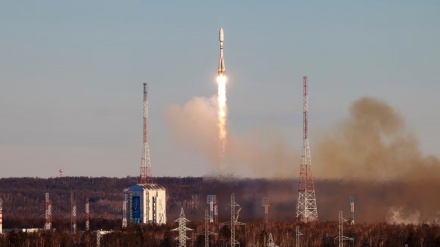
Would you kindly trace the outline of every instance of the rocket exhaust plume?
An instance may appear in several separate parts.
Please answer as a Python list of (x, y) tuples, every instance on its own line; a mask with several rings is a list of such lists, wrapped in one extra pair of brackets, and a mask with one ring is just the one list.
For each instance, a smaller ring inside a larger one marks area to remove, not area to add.
[(217, 79), (218, 89), (218, 117), (219, 139), (219, 152), (220, 162), (222, 162), (225, 154), (226, 148), (227, 131), (226, 127), (227, 119), (227, 107), (226, 100), (227, 102), (226, 93), (226, 83), (227, 79), (226, 75), (224, 59), (223, 55), (223, 51), (224, 33), (222, 27), (219, 32), (220, 50), (220, 59), (218, 69)]

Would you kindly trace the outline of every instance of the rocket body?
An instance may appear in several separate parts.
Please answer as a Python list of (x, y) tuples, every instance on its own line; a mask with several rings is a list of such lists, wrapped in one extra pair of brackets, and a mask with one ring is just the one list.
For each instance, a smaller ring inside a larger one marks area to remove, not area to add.
[(226, 75), (224, 59), (223, 52), (224, 33), (223, 28), (222, 27), (219, 32), (220, 50), (220, 59), (218, 67), (218, 76), (222, 75), (224, 76)]

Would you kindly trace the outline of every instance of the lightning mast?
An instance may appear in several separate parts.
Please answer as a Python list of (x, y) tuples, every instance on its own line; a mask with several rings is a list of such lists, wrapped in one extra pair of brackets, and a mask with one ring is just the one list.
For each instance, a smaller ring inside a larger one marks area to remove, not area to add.
[(71, 231), (72, 235), (74, 235), (76, 234), (77, 226), (77, 205), (75, 199), (74, 201), (74, 196), (72, 191), (71, 194)]
[(303, 76), (303, 95), (304, 99), (303, 106), (303, 150), (300, 168), (299, 184), (298, 191), (298, 198), (296, 214), (297, 219), (303, 222), (314, 221), (318, 221), (318, 214), (315, 193), (314, 185), (311, 168), (311, 160), (309, 143), (308, 134), (308, 85), (307, 76)]
[(143, 150), (141, 167), (140, 174), (140, 184), (152, 184), (151, 167), (149, 150), (148, 139), (148, 84), (144, 82), (143, 87), (144, 85), (143, 102)]
[(89, 202), (89, 198), (86, 198), (85, 210), (86, 214), (86, 231), (89, 231), (90, 229), (90, 215)]
[(45, 225), (44, 229), (47, 230), (51, 230), (52, 216), (52, 211), (51, 202), (49, 198), (49, 193), (46, 193), (45, 196)]
[(355, 223), (354, 218), (354, 196), (350, 196), (350, 204), (351, 214), (351, 218), (350, 223), (353, 224)]

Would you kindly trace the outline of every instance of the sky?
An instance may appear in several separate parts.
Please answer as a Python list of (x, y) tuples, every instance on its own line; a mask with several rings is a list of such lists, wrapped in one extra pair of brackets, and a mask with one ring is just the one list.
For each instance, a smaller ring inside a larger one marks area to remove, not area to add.
[[(302, 77), (307, 74), (310, 84), (309, 101), (312, 156), (314, 140), (348, 116), (348, 108), (352, 102), (364, 96), (374, 97), (385, 101), (402, 115), (409, 130), (417, 137), (423, 153), (440, 156), (440, 116), (437, 109), (440, 86), (440, 14), (440, 3), (436, 1), (370, 1), (366, 2), (344, 1), (255, 1), (248, 3), (233, 1), (76, 1), (0, 1), (0, 177), (56, 177), (61, 167), (66, 176), (102, 176), (121, 177), (138, 175), (142, 156), (142, 82), (149, 82), (149, 143), (153, 176), (201, 176), (210, 173), (212, 168), (204, 155), (179, 146), (163, 113), (172, 105), (183, 106), (195, 97), (211, 98), (217, 94), (215, 79), (219, 55), (218, 30), (223, 26), (225, 33), (225, 60), (228, 77), (228, 130), (235, 136), (244, 138), (250, 134), (268, 128), (283, 138), (291, 150), (300, 150), (302, 143)], [(291, 166), (299, 170), (299, 161)]]

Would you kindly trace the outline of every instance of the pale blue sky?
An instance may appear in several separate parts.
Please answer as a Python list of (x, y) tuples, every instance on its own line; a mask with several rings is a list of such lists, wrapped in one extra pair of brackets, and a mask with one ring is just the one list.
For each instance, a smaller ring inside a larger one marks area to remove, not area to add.
[(293, 150), (301, 147), (302, 75), (308, 75), (310, 83), (310, 115), (312, 137), (346, 117), (349, 104), (363, 95), (374, 96), (385, 100), (405, 117), (409, 127), (418, 137), (424, 152), (440, 155), (440, 112), (437, 108), (440, 77), (440, 1), (430, 1), (258, 1), (246, 3), (234, 1), (184, 1), (154, 3), (148, 1), (0, 1), (0, 177), (38, 176), (43, 177), (56, 176), (59, 168), (63, 168), (67, 176), (133, 176), (139, 174), (142, 143), (142, 82), (150, 82), (150, 149), (154, 176), (199, 176), (207, 173), (209, 169), (202, 155), (179, 149), (162, 116), (165, 108), (172, 104), (182, 105), (195, 96), (210, 97), (216, 93), (215, 78), (218, 60), (218, 28), (225, 28), (225, 57), (229, 80), (228, 91), (229, 129), (238, 136), (245, 136), (252, 130), (269, 126), (284, 136)]

